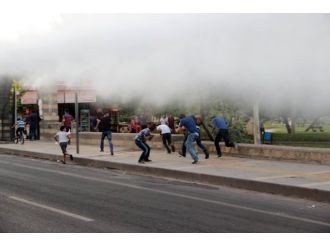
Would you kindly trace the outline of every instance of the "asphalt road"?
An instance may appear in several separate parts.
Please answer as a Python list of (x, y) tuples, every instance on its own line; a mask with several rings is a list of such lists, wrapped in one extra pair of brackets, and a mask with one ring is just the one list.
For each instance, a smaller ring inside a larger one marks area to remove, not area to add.
[(64, 165), (56, 162), (4, 155), (0, 155), (0, 232), (101, 232), (113, 233), (118, 232), (219, 232), (330, 232), (330, 204), (321, 203), (224, 187), (212, 187), (193, 184), (172, 180), (127, 174), (121, 171), (92, 168), (73, 165)]

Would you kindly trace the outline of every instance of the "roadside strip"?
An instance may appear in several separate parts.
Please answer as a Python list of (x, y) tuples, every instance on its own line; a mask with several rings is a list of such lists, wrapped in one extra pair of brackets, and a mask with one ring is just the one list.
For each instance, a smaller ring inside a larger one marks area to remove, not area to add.
[[(116, 169), (134, 173), (165, 178), (175, 179), (193, 183), (206, 184), (220, 186), (226, 186), (265, 193), (276, 194), (323, 202), (330, 202), (330, 191), (304, 187), (261, 181), (244, 179), (231, 177), (219, 176), (194, 172), (183, 171), (165, 168), (153, 167), (145, 165), (140, 165), (93, 159), (91, 158), (75, 157), (74, 162), (76, 164), (93, 167)], [(61, 155), (49, 154), (23, 150), (16, 150), (4, 147), (0, 147), (0, 153), (20, 156), (24, 156), (55, 161), (61, 159)]]

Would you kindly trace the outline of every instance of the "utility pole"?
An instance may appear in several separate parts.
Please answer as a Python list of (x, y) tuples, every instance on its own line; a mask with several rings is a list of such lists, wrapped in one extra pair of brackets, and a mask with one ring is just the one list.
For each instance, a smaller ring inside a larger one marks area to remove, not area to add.
[(16, 89), (16, 85), (14, 84), (13, 96), (14, 100), (14, 124), (16, 123), (17, 119), (17, 100)]
[(253, 106), (253, 119), (254, 127), (253, 125), (254, 133), (254, 144), (261, 144), (260, 132), (260, 128), (259, 113), (259, 103), (256, 102)]
[(76, 153), (79, 154), (79, 113), (78, 96), (78, 90), (75, 90), (75, 110), (76, 126)]

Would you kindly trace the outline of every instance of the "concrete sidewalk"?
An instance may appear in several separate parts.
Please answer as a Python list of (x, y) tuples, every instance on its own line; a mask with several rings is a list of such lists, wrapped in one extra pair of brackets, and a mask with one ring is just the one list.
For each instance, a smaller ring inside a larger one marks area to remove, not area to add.
[[(75, 154), (76, 150), (75, 145), (70, 145), (68, 149), (75, 157), (74, 162), (81, 165), (118, 169), (130, 172), (183, 180), (198, 183), (216, 185), (222, 185), (268, 193), (280, 194), (290, 196), (326, 202), (330, 202), (330, 166), (311, 163), (300, 163), (296, 162), (253, 159), (228, 156), (218, 158), (212, 153), (209, 160), (205, 160), (204, 155), (200, 153), (200, 163), (197, 165), (192, 165), (189, 153), (187, 158), (180, 157), (177, 153), (168, 154), (163, 150), (152, 149), (150, 157), (153, 161), (142, 165), (137, 163), (138, 158), (141, 152), (129, 150), (122, 147), (115, 147), (115, 155), (111, 157), (109, 150), (103, 153), (99, 152), (99, 146), (80, 145), (80, 154)], [(52, 160), (57, 160), (62, 158), (59, 146), (52, 142), (47, 142), (41, 141), (31, 142), (27, 141), (24, 145), (14, 144), (0, 144), (0, 153), (26, 156)], [(107, 144), (104, 149), (107, 150)]]

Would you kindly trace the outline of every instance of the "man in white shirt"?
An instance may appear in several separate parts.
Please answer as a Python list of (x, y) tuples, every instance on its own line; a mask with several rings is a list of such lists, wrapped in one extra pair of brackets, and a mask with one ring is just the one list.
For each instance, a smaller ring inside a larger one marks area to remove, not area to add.
[[(172, 145), (171, 136), (171, 130), (166, 124), (162, 124), (158, 126), (157, 127), (157, 131), (160, 131), (162, 138), (163, 143), (168, 153), (175, 152), (175, 148), (173, 144)], [(170, 148), (171, 146), (171, 150)]]
[(63, 153), (63, 164), (66, 164), (66, 156), (69, 156), (71, 161), (72, 159), (73, 161), (73, 156), (66, 151), (67, 146), (68, 142), (69, 141), (71, 137), (71, 133), (70, 132), (66, 132), (66, 128), (65, 126), (61, 126), (60, 129), (59, 133), (58, 131), (57, 133), (54, 138), (55, 138), (56, 141), (59, 142), (60, 147)]
[(168, 124), (167, 117), (163, 115), (162, 115), (160, 119), (160, 125), (164, 125)]

